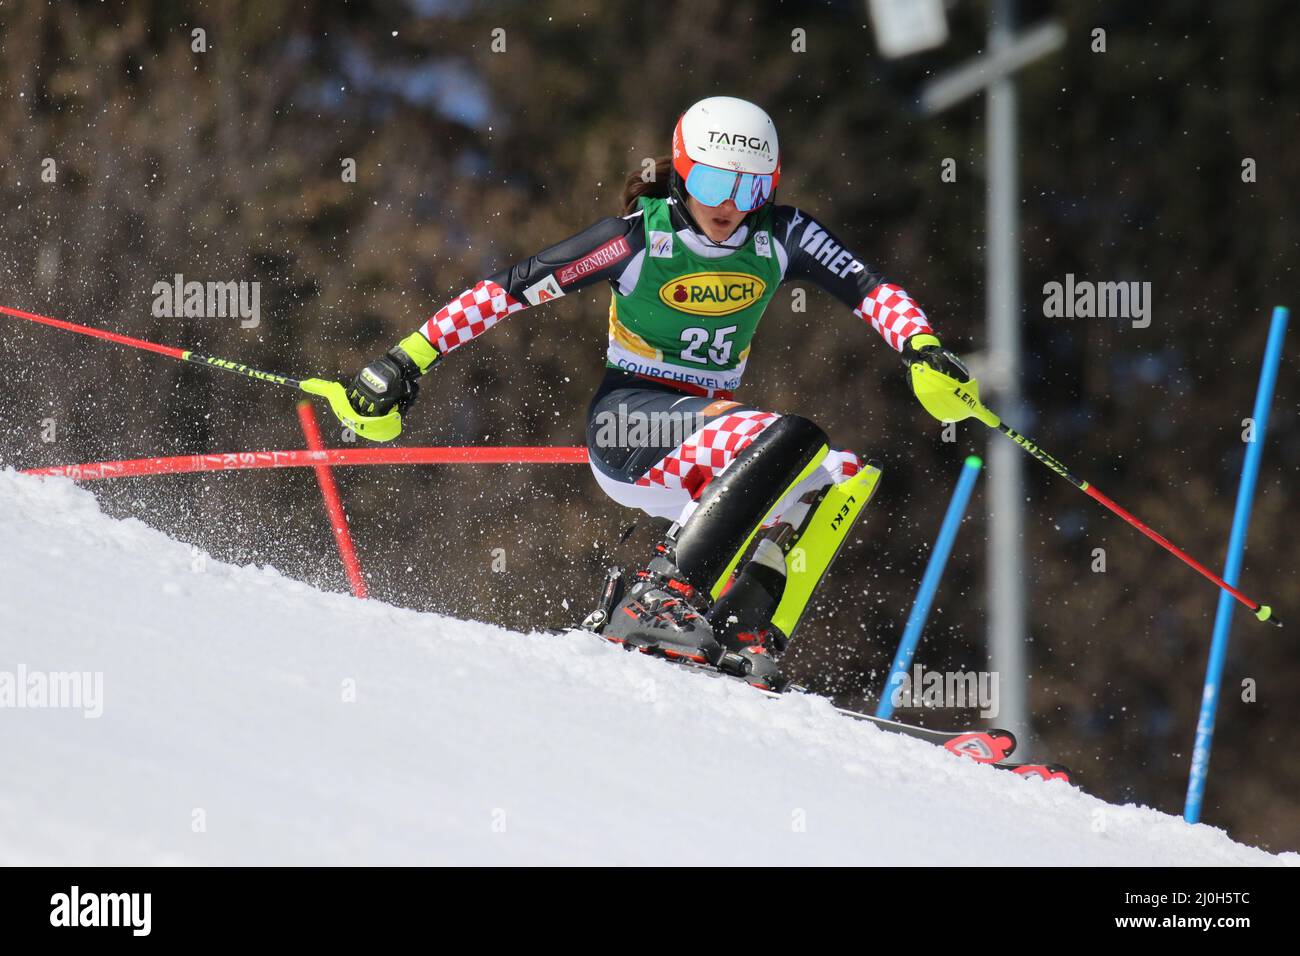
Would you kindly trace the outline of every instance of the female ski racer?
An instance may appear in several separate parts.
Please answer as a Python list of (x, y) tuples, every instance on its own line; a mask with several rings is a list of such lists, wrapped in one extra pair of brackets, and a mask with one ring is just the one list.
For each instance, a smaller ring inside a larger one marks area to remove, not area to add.
[(674, 522), (655, 554), (625, 589), (617, 572), (607, 582), (601, 606), (585, 624), (608, 639), (652, 653), (720, 667), (765, 688), (784, 683), (776, 663), (814, 590), (874, 487), (880, 471), (849, 451), (832, 449), (822, 429), (805, 418), (763, 410), (735, 401), (760, 319), (781, 282), (810, 280), (853, 311), (905, 358), (965, 381), (971, 378), (958, 358), (942, 348), (923, 311), (904, 290), (880, 277), (813, 216), (794, 207), (773, 204), (782, 169), (776, 129), (767, 114), (752, 102), (713, 96), (691, 106), (676, 123), (671, 150), (649, 183), (635, 171), (627, 177), (622, 217), (604, 219), (584, 231), (475, 284), (353, 379), (347, 397), (360, 418), (404, 414), (417, 392), (416, 381), (438, 361), (514, 313), (605, 281), (611, 286), (606, 373), (588, 409), (587, 442), (595, 481), (613, 500)]

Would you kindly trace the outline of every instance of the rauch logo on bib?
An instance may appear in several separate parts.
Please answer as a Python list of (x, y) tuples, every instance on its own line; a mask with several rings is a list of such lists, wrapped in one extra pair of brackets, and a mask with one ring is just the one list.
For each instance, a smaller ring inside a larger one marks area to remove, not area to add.
[(760, 299), (766, 287), (765, 281), (754, 276), (740, 273), (710, 272), (691, 274), (674, 278), (664, 283), (659, 290), (660, 300), (674, 309), (697, 315), (722, 316), (742, 310)]

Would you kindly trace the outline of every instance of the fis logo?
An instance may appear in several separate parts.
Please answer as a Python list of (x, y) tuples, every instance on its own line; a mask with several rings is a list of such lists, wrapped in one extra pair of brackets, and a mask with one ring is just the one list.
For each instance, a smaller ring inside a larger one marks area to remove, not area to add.
[(758, 277), (746, 274), (724, 272), (692, 273), (672, 279), (663, 284), (658, 292), (661, 302), (676, 310), (702, 316), (725, 316), (742, 310), (762, 299), (767, 284)]
[(673, 254), (673, 232), (651, 231), (649, 238), (649, 256), (655, 258), (671, 258)]

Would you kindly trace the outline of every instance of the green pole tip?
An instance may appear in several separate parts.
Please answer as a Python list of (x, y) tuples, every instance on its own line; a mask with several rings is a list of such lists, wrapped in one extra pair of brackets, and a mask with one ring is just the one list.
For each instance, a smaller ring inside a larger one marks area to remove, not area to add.
[(1261, 621), (1268, 621), (1272, 614), (1272, 610), (1270, 606), (1264, 605), (1260, 605), (1256, 613), (1257, 618)]
[(965, 460), (965, 466), (978, 469), (978, 468), (982, 467), (982, 459), (976, 455), (970, 455)]

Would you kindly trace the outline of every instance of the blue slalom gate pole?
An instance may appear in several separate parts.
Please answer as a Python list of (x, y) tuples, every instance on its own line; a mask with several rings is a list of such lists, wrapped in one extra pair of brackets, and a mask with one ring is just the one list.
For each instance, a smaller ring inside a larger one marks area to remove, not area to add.
[[(1239, 580), (1269, 413), (1275, 386), (1289, 314), (1287, 307), (1274, 307), (1253, 413), (1254, 432), (1252, 441), (1247, 444), (1223, 576), (1224, 580), (1235, 588)], [(1191, 763), (1184, 812), (1185, 821), (1192, 824), (1199, 821), (1207, 778), (1214, 729), (1235, 601), (1228, 592), (1220, 591)]]
[(907, 674), (948, 558), (982, 463), (979, 457), (973, 455), (966, 458), (911, 610), (883, 692), (876, 708), (875, 717), (891, 719), (894, 712), (893, 692)]

